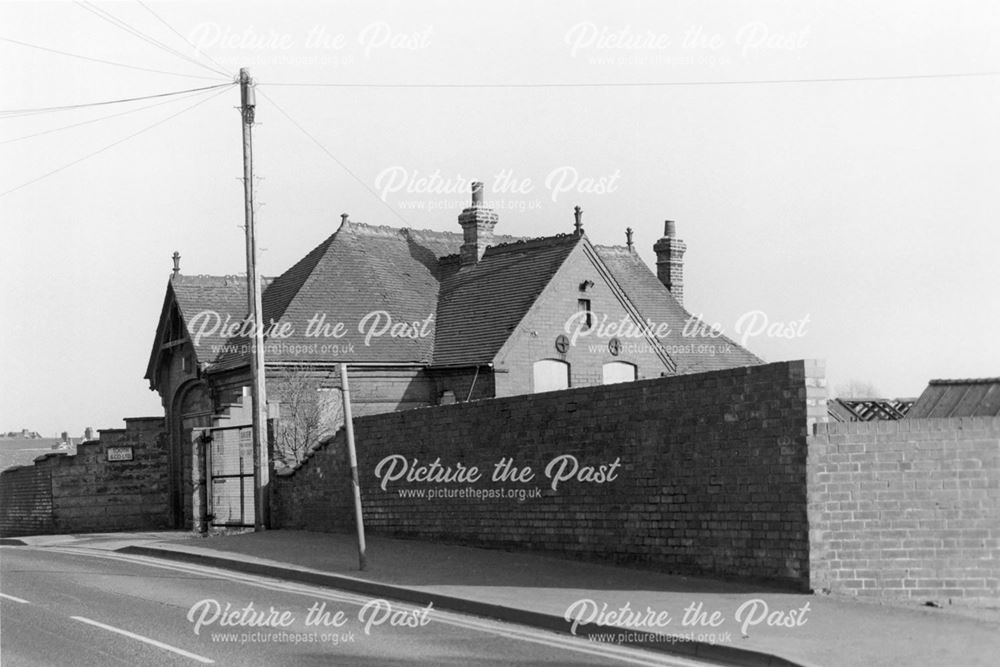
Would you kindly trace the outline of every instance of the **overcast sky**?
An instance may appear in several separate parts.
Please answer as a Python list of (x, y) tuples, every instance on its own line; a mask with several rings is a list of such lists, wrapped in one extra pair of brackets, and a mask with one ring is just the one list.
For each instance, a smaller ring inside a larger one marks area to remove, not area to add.
[[(0, 45), (3, 112), (139, 97), (225, 83), (244, 65), (259, 82), (255, 139), (262, 274), (278, 275), (337, 228), (342, 211), (362, 222), (457, 232), (468, 180), (483, 180), (501, 215), (497, 233), (534, 236), (572, 231), (573, 205), (583, 206), (586, 233), (596, 244), (623, 244), (628, 225), (646, 262), (668, 218), (689, 247), (685, 260), (685, 305), (739, 340), (762, 322), (794, 324), (795, 338), (748, 335), (745, 345), (767, 360), (824, 358), (830, 385), (869, 381), (885, 396), (918, 396), (930, 378), (1000, 376), (999, 262), (1000, 76), (911, 77), (1000, 71), (1000, 20), (995, 2), (704, 3), (700, 2), (144, 2), (44, 2), (0, 3), (0, 38)], [(2, 291), (0, 430), (30, 428), (47, 435), (118, 426), (122, 417), (163, 414), (143, 377), (175, 249), (185, 275), (245, 273), (238, 88), (229, 89), (54, 112), (0, 114), (0, 239), (5, 255)], [(467, 84), (689, 83), (704, 85), (468, 88)], [(450, 87), (342, 87), (280, 84), (455, 84)], [(137, 70), (33, 48), (25, 44), (146, 69)], [(132, 28), (191, 59), (169, 52), (125, 29)]]

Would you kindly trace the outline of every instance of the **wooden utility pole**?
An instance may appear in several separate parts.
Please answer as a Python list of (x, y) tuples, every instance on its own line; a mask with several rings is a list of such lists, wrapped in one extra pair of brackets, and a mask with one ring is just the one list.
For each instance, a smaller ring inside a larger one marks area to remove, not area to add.
[(348, 375), (348, 368), (346, 363), (341, 363), (340, 367), (346, 436), (351, 476), (358, 544), (359, 562), (359, 569), (363, 571), (367, 569), (366, 546), (361, 497), (354, 436)]
[(252, 132), (255, 110), (255, 99), (253, 83), (246, 68), (241, 68), (240, 73), (241, 110), (243, 149), (246, 248), (247, 264), (248, 305), (253, 322), (251, 346), (252, 404), (252, 424), (254, 455), (255, 521), (255, 531), (267, 529), (269, 508), (269, 464), (266, 411), (265, 371), (263, 357), (263, 325), (262, 302), (259, 278), (257, 271), (257, 253), (254, 223), (253, 194)]

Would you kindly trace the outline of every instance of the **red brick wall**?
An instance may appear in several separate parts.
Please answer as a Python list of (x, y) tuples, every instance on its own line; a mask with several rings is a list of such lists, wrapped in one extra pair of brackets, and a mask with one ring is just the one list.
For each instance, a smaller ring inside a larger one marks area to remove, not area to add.
[[(355, 428), (367, 528), (374, 533), (492, 547), (535, 550), (587, 559), (639, 564), (673, 572), (724, 575), (781, 580), (803, 586), (808, 582), (808, 534), (806, 520), (806, 435), (822, 394), (820, 365), (800, 361), (482, 401), (357, 418)], [(329, 445), (317, 451), (295, 474), (273, 480), (273, 527), (347, 531), (353, 527), (349, 478), (342, 431)], [(484, 477), (474, 484), (394, 482), (383, 492), (374, 472), (382, 458), (397, 453), (426, 464), (439, 457), (442, 466), (478, 466)], [(553, 490), (543, 471), (554, 457), (573, 454), (582, 466), (620, 462), (616, 479), (603, 484), (567, 480)], [(540, 489), (540, 498), (403, 498), (399, 490), (469, 489), (485, 491)], [(531, 466), (536, 477), (528, 483), (491, 482), (492, 467), (503, 457), (513, 457), (518, 467)]]
[(820, 424), (809, 445), (809, 505), (812, 588), (869, 597), (974, 603), (1000, 598), (1000, 418), (964, 418), (960, 419), (906, 419), (894, 422)]
[[(163, 418), (126, 419), (126, 429), (102, 430), (100, 440), (82, 444), (77, 449), (77, 454), (48, 456), (29, 466), (6, 471), (0, 475), (0, 531), (5, 535), (159, 529), (168, 527), (166, 452)], [(133, 461), (111, 462), (106, 460), (106, 449), (113, 446), (132, 446), (134, 457)]]
[[(533, 393), (532, 378), (534, 362), (545, 359), (557, 359), (570, 363), (570, 387), (601, 385), (603, 363), (623, 361), (637, 365), (639, 379), (657, 378), (668, 369), (654, 352), (646, 338), (619, 337), (623, 344), (621, 353), (615, 357), (608, 349), (609, 337), (599, 337), (595, 327), (590, 335), (582, 335), (564, 355), (555, 349), (555, 340), (560, 335), (566, 335), (566, 322), (578, 312), (578, 299), (589, 299), (597, 319), (607, 315), (607, 322), (619, 322), (627, 316), (627, 312), (587, 256), (583, 246), (578, 246), (568, 258), (496, 356), (496, 396), (507, 396)], [(582, 293), (578, 287), (587, 279), (595, 284)]]

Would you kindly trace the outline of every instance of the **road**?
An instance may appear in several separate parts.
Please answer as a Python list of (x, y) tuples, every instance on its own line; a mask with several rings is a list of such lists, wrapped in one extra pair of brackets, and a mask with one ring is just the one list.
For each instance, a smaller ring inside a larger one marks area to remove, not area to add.
[(332, 590), (210, 568), (77, 547), (4, 547), (0, 547), (0, 662), (6, 667), (25, 665), (381, 665), (664, 665), (694, 667), (702, 663), (578, 639), (515, 625)]

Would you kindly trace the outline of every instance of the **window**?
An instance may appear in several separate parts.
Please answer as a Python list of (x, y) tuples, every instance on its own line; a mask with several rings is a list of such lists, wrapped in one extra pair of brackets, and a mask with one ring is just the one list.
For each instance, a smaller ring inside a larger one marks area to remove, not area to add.
[(619, 361), (604, 363), (602, 370), (602, 378), (603, 384), (610, 384), (633, 381), (637, 379), (637, 366), (627, 362)]
[(592, 326), (592, 322), (591, 301), (588, 299), (578, 299), (578, 313), (585, 313), (583, 320), (583, 330), (589, 330)]
[(533, 393), (537, 393), (567, 389), (570, 385), (570, 365), (564, 361), (551, 359), (536, 361), (533, 366)]

